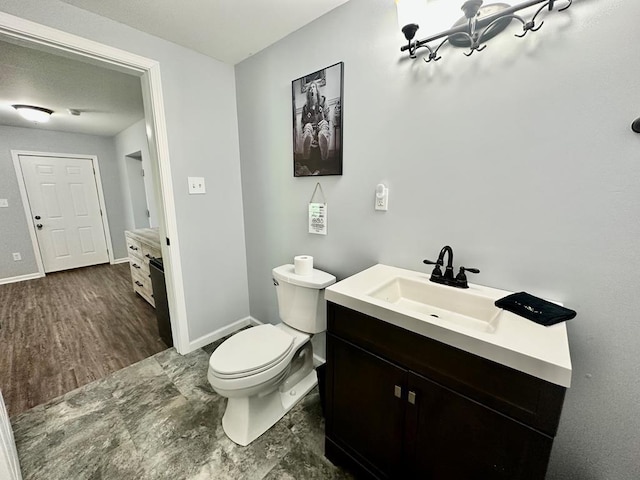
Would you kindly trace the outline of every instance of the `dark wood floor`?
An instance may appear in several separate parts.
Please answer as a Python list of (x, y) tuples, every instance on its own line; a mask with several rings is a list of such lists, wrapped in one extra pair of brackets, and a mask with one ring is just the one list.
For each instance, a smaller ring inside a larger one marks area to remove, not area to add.
[(49, 274), (43, 278), (0, 286), (0, 385), (10, 416), (17, 414), (150, 356), (168, 348), (159, 338), (154, 308), (132, 291), (129, 263), (114, 265), (102, 265)]

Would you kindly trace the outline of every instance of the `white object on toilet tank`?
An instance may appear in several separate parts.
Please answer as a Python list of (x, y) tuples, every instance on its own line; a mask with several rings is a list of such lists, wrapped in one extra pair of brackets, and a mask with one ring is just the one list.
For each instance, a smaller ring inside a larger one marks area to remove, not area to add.
[(326, 330), (326, 307), (324, 297), (324, 288), (335, 283), (336, 278), (331, 274), (315, 269), (308, 275), (296, 275), (294, 265), (288, 264), (273, 269), (272, 274), (276, 288), (280, 318), (286, 324), (297, 330), (312, 334), (321, 332)]
[(307, 276), (313, 274), (313, 257), (308, 255), (300, 255), (294, 257), (294, 270), (295, 274)]

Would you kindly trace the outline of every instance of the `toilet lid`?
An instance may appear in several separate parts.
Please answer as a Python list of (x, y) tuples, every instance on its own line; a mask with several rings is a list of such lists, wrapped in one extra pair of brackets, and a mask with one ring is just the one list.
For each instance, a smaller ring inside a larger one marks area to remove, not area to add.
[(216, 373), (226, 376), (237, 376), (250, 374), (265, 370), (276, 364), (290, 352), (295, 338), (271, 324), (265, 324), (240, 331), (225, 341), (213, 352), (209, 363), (212, 370)]

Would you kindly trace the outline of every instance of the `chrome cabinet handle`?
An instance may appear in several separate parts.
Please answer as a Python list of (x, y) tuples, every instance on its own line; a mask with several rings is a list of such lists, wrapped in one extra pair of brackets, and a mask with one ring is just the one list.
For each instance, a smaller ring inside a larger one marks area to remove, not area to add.
[(43, 227), (43, 225), (41, 224), (37, 224), (36, 226), (38, 230), (41, 230)]
[(138, 250), (138, 248), (133, 246), (129, 246), (130, 249), (136, 251)]
[(134, 263), (131, 265), (135, 268), (139, 269), (142, 268), (138, 265)]
[(142, 283), (136, 280), (135, 283), (137, 286), (142, 287), (143, 285)]

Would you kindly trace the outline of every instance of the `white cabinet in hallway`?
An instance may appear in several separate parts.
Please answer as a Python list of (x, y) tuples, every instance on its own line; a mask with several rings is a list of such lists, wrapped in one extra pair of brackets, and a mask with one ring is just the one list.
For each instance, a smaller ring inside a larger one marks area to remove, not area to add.
[(132, 279), (133, 290), (140, 295), (148, 302), (155, 307), (152, 284), (150, 276), (149, 261), (152, 257), (159, 258), (161, 255), (158, 228), (145, 228), (125, 232), (128, 253)]

